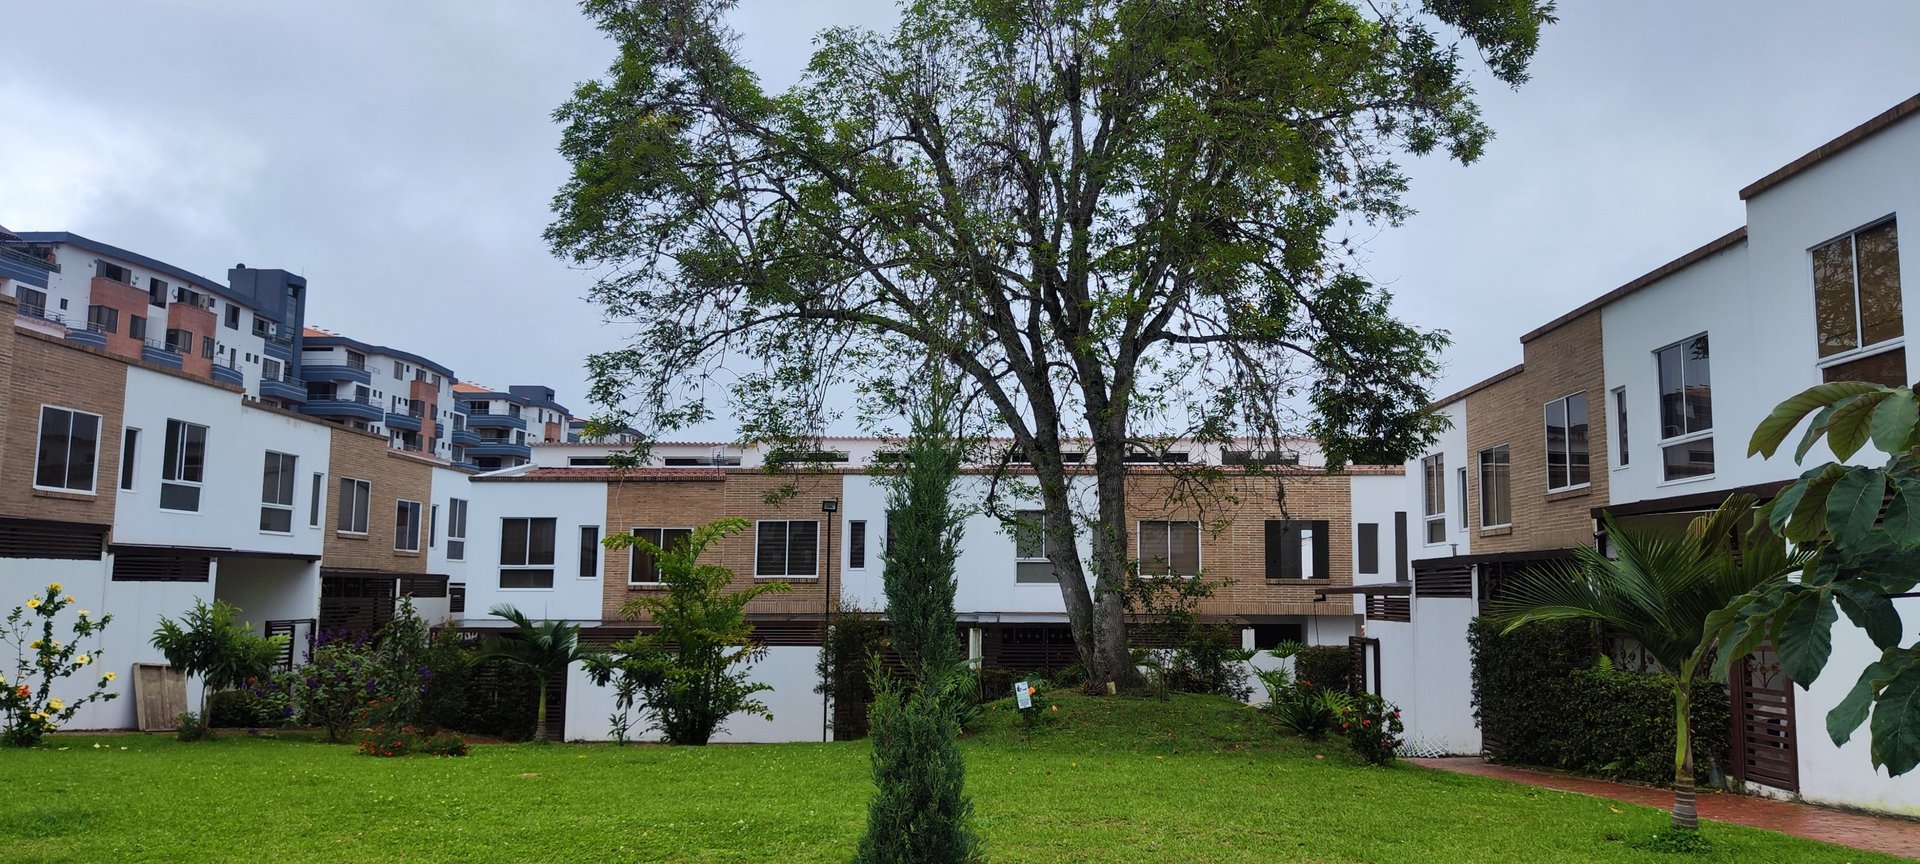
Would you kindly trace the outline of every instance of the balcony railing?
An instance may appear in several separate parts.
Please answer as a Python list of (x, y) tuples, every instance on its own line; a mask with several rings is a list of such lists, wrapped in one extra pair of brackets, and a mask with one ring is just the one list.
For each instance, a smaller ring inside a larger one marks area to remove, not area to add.
[(189, 349), (184, 349), (172, 343), (149, 338), (144, 340), (145, 346), (150, 349), (166, 352), (179, 355), (184, 355)]
[(326, 395), (311, 395), (309, 401), (316, 403), (352, 403), (372, 406), (371, 397), (364, 395), (352, 395), (328, 394)]

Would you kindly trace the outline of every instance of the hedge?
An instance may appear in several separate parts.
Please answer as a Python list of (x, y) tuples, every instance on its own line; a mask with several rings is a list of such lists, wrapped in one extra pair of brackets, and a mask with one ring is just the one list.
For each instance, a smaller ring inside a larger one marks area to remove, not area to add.
[[(1668, 679), (1657, 673), (1618, 670), (1601, 661), (1601, 643), (1595, 626), (1582, 622), (1538, 622), (1506, 635), (1484, 619), (1475, 619), (1469, 633), (1473, 657), (1473, 703), (1488, 754), (1497, 761), (1536, 765), (1604, 776), (1663, 784), (1672, 781), (1674, 704)], [(1710, 779), (1713, 769), (1728, 762), (1731, 717), (1725, 688), (1708, 680), (1695, 682), (1692, 723), (1698, 779)]]
[(1303, 648), (1294, 657), (1295, 680), (1309, 682), (1313, 687), (1347, 692), (1353, 690), (1353, 654), (1347, 646), (1316, 645)]

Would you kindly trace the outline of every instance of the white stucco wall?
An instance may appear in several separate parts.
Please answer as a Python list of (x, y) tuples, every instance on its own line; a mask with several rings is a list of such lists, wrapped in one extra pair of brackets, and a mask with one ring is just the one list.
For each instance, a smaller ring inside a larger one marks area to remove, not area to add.
[[(717, 743), (772, 743), (822, 740), (822, 695), (813, 691), (817, 678), (818, 647), (776, 646), (750, 668), (750, 679), (776, 688), (756, 695), (772, 712), (772, 720), (746, 715), (731, 716), (713, 742)], [(610, 717), (614, 710), (613, 689), (595, 686), (578, 664), (570, 668), (566, 693), (566, 740), (612, 741)], [(635, 726), (629, 732), (628, 741), (652, 742), (660, 739), (659, 729), (640, 723), (640, 712), (635, 710)]]
[[(577, 547), (580, 526), (600, 526), (604, 538), (607, 491), (605, 482), (472, 481), (466, 487), (471, 492), (466, 557), (467, 604), (463, 620), (476, 623), (499, 623), (486, 613), (497, 603), (510, 603), (535, 620), (598, 621), (602, 616), (602, 586), (605, 552), (601, 550), (599, 571), (582, 579)], [(519, 517), (550, 517), (556, 520), (554, 583), (551, 589), (503, 589), (498, 586), (501, 519)]]
[[(1808, 801), (1920, 817), (1920, 772), (1891, 779), (1883, 769), (1874, 769), (1870, 756), (1871, 735), (1866, 724), (1855, 731), (1846, 745), (1836, 747), (1826, 731), (1826, 716), (1854, 685), (1860, 671), (1881, 655), (1864, 633), (1843, 619), (1835, 626), (1833, 655), (1825, 671), (1809, 690), (1795, 689), (1795, 723), (1802, 797)], [(1904, 621), (1920, 620), (1920, 597), (1895, 601)]]
[[(1399, 479), (1404, 490), (1403, 507), (1408, 511), (1410, 560), (1448, 557), (1470, 553), (1470, 531), (1461, 530), (1457, 482), (1458, 469), (1469, 465), (1466, 440), (1466, 399), (1460, 399), (1442, 407), (1440, 412), (1450, 424), (1427, 451), (1405, 463), (1405, 474)], [(1423, 460), (1434, 453), (1443, 455), (1446, 528), (1444, 540), (1427, 544), (1423, 478)], [(1385, 538), (1391, 543), (1391, 519), (1389, 515)]]

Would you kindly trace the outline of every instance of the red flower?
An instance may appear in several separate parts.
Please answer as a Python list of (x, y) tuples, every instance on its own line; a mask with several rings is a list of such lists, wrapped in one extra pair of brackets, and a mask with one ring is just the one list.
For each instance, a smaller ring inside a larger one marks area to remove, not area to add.
[(1371, 727), (1371, 719), (1363, 719), (1363, 727)]

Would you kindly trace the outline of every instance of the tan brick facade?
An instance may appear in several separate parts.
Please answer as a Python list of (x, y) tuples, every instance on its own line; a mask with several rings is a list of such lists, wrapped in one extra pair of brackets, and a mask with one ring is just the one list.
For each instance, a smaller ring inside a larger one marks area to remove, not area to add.
[[(1203, 615), (1352, 615), (1350, 602), (1315, 602), (1315, 589), (1352, 585), (1354, 539), (1349, 476), (1301, 470), (1254, 477), (1228, 476), (1206, 488), (1194, 488), (1195, 480), (1177, 480), (1166, 475), (1143, 474), (1130, 478), (1128, 491), (1129, 555), (1140, 558), (1140, 520), (1201, 520), (1201, 569), (1209, 580), (1229, 582), (1200, 607)], [(1266, 521), (1277, 520), (1325, 520), (1328, 524), (1328, 578), (1280, 580), (1266, 579)]]
[[(721, 518), (738, 517), (748, 520), (748, 530), (716, 543), (701, 559), (733, 570), (735, 588), (744, 588), (761, 581), (785, 581), (793, 590), (764, 596), (749, 604), (748, 614), (816, 617), (822, 612), (824, 586), (819, 578), (760, 580), (754, 576), (756, 524), (763, 519), (818, 520), (820, 568), (835, 592), (841, 584), (837, 563), (843, 541), (836, 520), (827, 518), (820, 510), (823, 499), (842, 499), (840, 475), (771, 475), (754, 472), (739, 472), (705, 480), (629, 480), (608, 482), (607, 533), (617, 533), (640, 527), (695, 527)], [(619, 619), (619, 608), (629, 600), (659, 589), (629, 587), (630, 552), (610, 551), (605, 555), (604, 612), (609, 621)], [(781, 497), (771, 504), (766, 499), (770, 494)]]
[[(1608, 406), (1603, 373), (1601, 314), (1596, 308), (1524, 343), (1524, 363), (1519, 373), (1466, 395), (1469, 523), (1472, 528), (1472, 550), (1474, 554), (1565, 548), (1593, 542), (1591, 509), (1608, 502), (1609, 458)], [(1548, 402), (1575, 393), (1586, 393), (1590, 479), (1588, 486), (1559, 492), (1548, 492), (1544, 410)], [(1502, 443), (1509, 447), (1511, 528), (1482, 529), (1478, 453)]]
[[(127, 363), (94, 350), (80, 348), (39, 333), (8, 326), (0, 329), (0, 353), (8, 363), (6, 404), (0, 406), (6, 421), (6, 450), (0, 457), (0, 515), (15, 517), (112, 525), (120, 462), (120, 450)], [(41, 409), (48, 404), (101, 416), (93, 495), (44, 491), (33, 488)], [(0, 310), (11, 315), (11, 303)]]
[[(398, 573), (425, 573), (427, 569), (425, 522), (430, 515), (432, 462), (393, 451), (384, 437), (339, 426), (331, 426), (329, 486), (327, 490), (326, 536), (323, 549), (324, 563), (328, 569), (368, 570)], [(367, 533), (363, 535), (338, 531), (342, 478), (365, 480), (371, 483)], [(401, 499), (422, 503), (422, 534), (419, 553), (395, 550), (397, 504)]]

